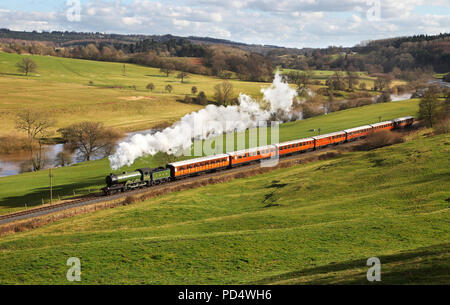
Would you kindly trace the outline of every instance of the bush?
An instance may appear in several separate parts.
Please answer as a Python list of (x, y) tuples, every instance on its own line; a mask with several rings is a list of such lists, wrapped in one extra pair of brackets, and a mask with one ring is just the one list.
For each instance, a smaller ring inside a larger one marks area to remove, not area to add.
[[(7, 135), (8, 136), (4, 136), (0, 137), (0, 153), (5, 154), (9, 154), (27, 151), (29, 150), (29, 142), (27, 138), (23, 136)], [(32, 145), (35, 146), (36, 149), (36, 145)]]
[(450, 133), (450, 118), (445, 118), (445, 119), (438, 121), (435, 126), (434, 129), (435, 134), (445, 134)]
[(189, 95), (185, 95), (184, 102), (185, 103), (192, 103), (193, 100), (192, 99)]
[(356, 107), (360, 107), (373, 104), (374, 103), (373, 100), (369, 99), (368, 99), (362, 98), (364, 99), (359, 99), (357, 102)]
[(311, 118), (312, 117), (322, 115), (324, 114), (324, 110), (319, 107), (318, 105), (314, 105), (310, 103), (306, 103), (302, 105), (302, 109), (303, 119)]
[(369, 135), (366, 139), (360, 146), (360, 150), (369, 150), (400, 143), (404, 142), (404, 139), (401, 134), (385, 130), (381, 130), (381, 131), (376, 132)]
[(123, 205), (126, 205), (135, 203), (140, 201), (140, 197), (139, 199), (136, 195), (128, 195), (123, 202)]
[(206, 95), (204, 91), (200, 91), (200, 92), (197, 97), (196, 102), (201, 105), (207, 105), (208, 103), (208, 101)]
[(378, 97), (376, 101), (378, 102), (376, 103), (380, 103), (391, 102), (391, 98), (389, 93), (385, 92), (383, 94)]

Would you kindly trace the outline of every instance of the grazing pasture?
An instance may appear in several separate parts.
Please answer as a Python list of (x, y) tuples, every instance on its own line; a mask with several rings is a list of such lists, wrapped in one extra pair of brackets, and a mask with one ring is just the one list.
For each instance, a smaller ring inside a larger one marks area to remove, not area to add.
[(450, 184), (449, 135), (429, 137), (419, 135), (412, 141), (371, 151), (346, 153), (336, 158), (273, 171), (257, 176), (170, 194), (132, 205), (99, 211), (62, 220), (30, 231), (4, 236), (0, 241), (0, 284), (70, 284), (66, 279), (66, 260), (71, 257), (80, 257), (82, 267), (81, 284), (309, 284), (366, 284), (367, 258), (378, 257), (382, 265), (381, 284), (449, 284), (449, 216)]
[[(202, 108), (202, 106), (178, 102), (187, 94), (191, 95), (191, 86), (196, 86), (199, 92), (204, 91), (209, 100), (213, 100), (214, 86), (224, 81), (218, 78), (191, 74), (182, 82), (176, 77), (179, 72), (175, 71), (168, 77), (158, 69), (130, 64), (116, 63), (43, 56), (11, 54), (0, 52), (0, 136), (14, 132), (14, 117), (21, 110), (27, 108), (44, 111), (57, 119), (57, 125), (52, 129), (54, 137), (58, 128), (65, 127), (72, 123), (87, 120), (103, 122), (107, 126), (117, 128), (127, 132), (148, 129), (163, 124), (171, 123), (188, 113)], [(264, 83), (246, 82), (235, 80), (229, 80), (233, 83), (236, 95), (241, 92), (257, 97), (261, 96), (261, 88), (270, 85)], [(15, 64), (23, 58), (31, 58), (38, 64), (38, 71), (27, 77), (17, 72)], [(152, 91), (145, 89), (150, 82), (156, 87)], [(165, 91), (165, 87), (170, 84), (174, 90), (170, 93)]]

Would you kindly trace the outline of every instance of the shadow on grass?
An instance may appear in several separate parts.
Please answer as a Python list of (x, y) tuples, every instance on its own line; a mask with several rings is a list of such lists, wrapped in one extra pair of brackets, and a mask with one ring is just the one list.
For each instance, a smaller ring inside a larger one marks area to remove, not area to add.
[[(84, 195), (88, 193), (85, 189), (91, 187), (91, 192), (95, 192), (98, 191), (99, 187), (92, 187), (98, 185), (102, 185), (105, 176), (97, 176), (77, 182), (55, 185), (52, 188), (54, 201), (57, 201), (59, 197), (72, 197), (75, 191), (75, 196)], [(50, 195), (49, 186), (37, 188), (24, 195), (7, 197), (0, 199), (0, 206), (6, 208), (16, 208), (25, 206), (30, 207), (41, 205), (43, 198), (45, 203), (49, 202)]]
[(33, 75), (31, 75), (25, 76), (24, 74), (16, 73), (12, 73), (0, 72), (0, 75), (11, 76), (21, 76), (25, 78), (33, 78)]
[(163, 75), (159, 75), (151, 74), (147, 74), (144, 76), (153, 77), (157, 77), (166, 78), (169, 76)]
[(330, 284), (350, 284), (354, 285), (371, 284), (450, 284), (450, 278), (450, 243), (445, 243), (403, 252), (397, 254), (377, 256), (381, 262), (381, 282), (369, 282), (366, 277), (366, 273), (370, 267), (366, 265), (367, 258), (347, 261), (340, 263), (333, 263), (323, 266), (305, 269), (298, 271), (291, 272), (272, 277), (266, 278), (251, 284)]

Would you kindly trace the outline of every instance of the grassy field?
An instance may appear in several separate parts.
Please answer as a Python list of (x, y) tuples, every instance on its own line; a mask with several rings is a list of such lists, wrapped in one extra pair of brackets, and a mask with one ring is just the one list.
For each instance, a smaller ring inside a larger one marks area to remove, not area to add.
[[(309, 130), (321, 128), (321, 134), (362, 125), (378, 121), (379, 117), (386, 120), (408, 115), (414, 115), (417, 111), (418, 99), (398, 102), (371, 105), (332, 113), (328, 115), (315, 117), (305, 120), (287, 123), (280, 125), (280, 141), (296, 139), (318, 134)], [(49, 200), (49, 193), (48, 188), (49, 184), (48, 171), (41, 171), (0, 178), (0, 214), (24, 209), (26, 203), (28, 207), (38, 205)], [(75, 194), (86, 194), (89, 190), (93, 191), (104, 186), (104, 177), (111, 172), (108, 159), (80, 163), (67, 167), (53, 169), (54, 177), (53, 181), (55, 198), (63, 198)], [(167, 164), (167, 160), (160, 156), (154, 158), (148, 156), (137, 160), (131, 167), (124, 167), (119, 171), (127, 171), (142, 167), (155, 167)]]
[[(215, 85), (224, 81), (218, 78), (198, 75), (191, 75), (182, 84), (176, 76), (176, 72), (167, 77), (157, 69), (130, 64), (126, 64), (126, 71), (124, 75), (122, 63), (116, 63), (82, 60), (44, 56), (19, 55), (0, 52), (0, 135), (11, 133), (14, 129), (14, 117), (17, 112), (26, 108), (44, 110), (57, 119), (57, 124), (53, 130), (84, 120), (101, 121), (107, 126), (115, 127), (125, 131), (131, 131), (148, 129), (164, 122), (173, 122), (185, 114), (200, 109), (201, 106), (177, 102), (177, 99), (183, 99), (186, 94), (190, 94), (192, 86), (196, 86), (199, 91), (205, 91), (208, 97), (212, 100)], [(261, 96), (261, 88), (269, 84), (232, 80), (236, 94), (242, 92), (255, 96)], [(38, 72), (26, 77), (18, 73), (15, 64), (24, 57), (31, 58), (38, 64)], [(155, 89), (151, 92), (145, 89), (148, 83), (154, 83)], [(173, 90), (170, 94), (165, 91), (165, 86), (169, 84), (173, 86)]]
[(80, 257), (82, 269), (81, 284), (227, 284), (284, 283), (288, 284), (321, 283), (368, 284), (366, 277), (368, 257), (378, 257), (381, 261), (381, 284), (449, 284), (450, 240), (449, 212), (450, 190), (450, 134), (432, 137), (419, 136), (408, 142), (368, 152), (346, 153), (336, 158), (274, 171), (262, 175), (170, 194), (149, 201), (65, 219), (35, 230), (6, 236), (0, 240), (0, 284), (69, 284), (66, 279), (66, 260), (71, 257)]
[[(374, 82), (376, 77), (369, 76), (367, 72), (363, 71), (354, 72), (358, 75), (358, 84), (354, 86), (355, 91), (359, 91), (359, 83), (365, 83), (368, 89), (374, 88)], [(312, 79), (320, 81), (322, 86), (325, 85), (325, 82), (329, 77), (334, 75), (336, 71), (328, 70), (314, 70)], [(407, 82), (402, 80), (395, 80), (391, 82), (390, 86), (393, 87), (407, 84)], [(290, 72), (298, 72), (302, 70), (290, 69), (284, 69), (280, 72), (283, 74), (287, 74)], [(340, 70), (340, 74), (345, 78), (346, 73)], [(347, 98), (347, 94), (343, 91), (339, 91)], [(369, 92), (372, 93), (374, 92)]]

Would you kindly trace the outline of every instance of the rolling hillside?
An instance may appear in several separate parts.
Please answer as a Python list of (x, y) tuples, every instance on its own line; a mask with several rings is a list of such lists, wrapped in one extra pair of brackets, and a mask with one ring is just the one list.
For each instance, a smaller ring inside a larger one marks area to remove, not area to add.
[[(199, 105), (176, 102), (187, 94), (191, 94), (191, 86), (196, 86), (199, 91), (204, 91), (209, 99), (213, 98), (215, 85), (224, 81), (218, 78), (191, 74), (182, 84), (177, 77), (177, 71), (167, 77), (157, 69), (130, 64), (126, 64), (118, 63), (83, 60), (44, 56), (8, 54), (0, 52), (0, 136), (14, 132), (14, 118), (16, 113), (22, 109), (31, 108), (45, 111), (58, 120), (53, 132), (72, 123), (87, 120), (103, 122), (107, 126), (118, 128), (124, 131), (132, 131), (148, 129), (160, 124), (174, 122), (185, 114), (200, 109)], [(255, 96), (260, 96), (262, 87), (269, 84), (232, 80), (236, 93), (242, 92)], [(38, 72), (26, 77), (18, 73), (15, 64), (23, 58), (33, 58), (38, 66)], [(153, 83), (156, 87), (152, 92), (146, 89), (148, 83)], [(165, 91), (165, 86), (170, 84), (174, 90), (170, 93)]]
[(346, 153), (334, 159), (273, 171), (262, 175), (170, 194), (144, 202), (70, 218), (30, 231), (3, 237), (0, 242), (0, 284), (68, 284), (66, 260), (70, 257), (79, 257), (82, 265), (82, 284), (224, 284), (281, 283), (292, 284), (315, 283), (355, 283), (366, 284), (366, 260), (370, 257), (380, 257), (382, 265), (382, 284), (417, 283), (449, 284), (449, 199), (449, 134), (433, 137), (419, 136), (408, 142), (368, 152)]

